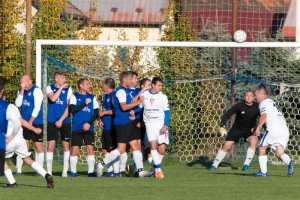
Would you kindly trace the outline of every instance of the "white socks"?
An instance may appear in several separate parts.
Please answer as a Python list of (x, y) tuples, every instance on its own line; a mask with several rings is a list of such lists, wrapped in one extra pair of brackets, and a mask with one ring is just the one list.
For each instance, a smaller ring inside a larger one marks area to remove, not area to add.
[(42, 177), (46, 177), (45, 176), (47, 173), (45, 169), (41, 166), (40, 167), (39, 163), (35, 162), (33, 162), (31, 166), (34, 170), (36, 170)]
[(262, 173), (266, 173), (267, 171), (267, 155), (263, 155), (265, 156), (260, 156), (258, 157), (259, 159), (260, 170)]
[(95, 157), (94, 155), (88, 155), (87, 157), (88, 169), (88, 173), (93, 173), (94, 171)]
[(280, 157), (280, 158), (286, 165), (290, 165), (289, 164), (291, 160), (289, 156), (287, 154), (283, 153)]
[(52, 171), (53, 157), (53, 152), (46, 152), (46, 162), (47, 170), (50, 175), (52, 175)]
[(43, 167), (44, 159), (44, 153), (37, 153), (37, 155), (36, 153), (37, 157), (36, 161)]
[[(106, 166), (107, 168), (107, 172), (112, 172), (113, 170), (112, 164), (110, 163), (109, 162)], [(106, 153), (104, 157), (107, 157), (108, 153), (107, 155)]]
[(141, 151), (137, 150), (138, 151), (133, 151), (133, 158), (136, 165), (136, 167), (139, 171), (139, 169), (143, 169), (143, 157)]
[(63, 169), (63, 173), (67, 173), (69, 166), (70, 152), (69, 150), (68, 152), (64, 152), (64, 156)]
[(219, 149), (216, 157), (213, 163), (213, 166), (217, 168), (220, 163), (224, 158), (226, 156), (227, 152), (222, 151), (222, 149)]
[(247, 151), (246, 159), (245, 160), (244, 165), (248, 165), (249, 166), (251, 161), (252, 161), (253, 158), (255, 153), (255, 150), (253, 150), (249, 147)]
[(9, 184), (13, 184), (16, 183), (16, 182), (12, 174), (12, 173), (11, 169), (7, 169), (9, 170), (5, 170), (4, 173), (9, 183)]
[(124, 153), (120, 155), (120, 172), (125, 171), (127, 161), (128, 157), (127, 152), (124, 152)]
[(76, 173), (77, 173), (77, 171), (76, 166), (78, 161), (78, 157), (76, 156), (70, 156), (70, 162), (71, 172)]
[(22, 173), (22, 171), (23, 159), (19, 156), (17, 156), (16, 161), (17, 174), (18, 173)]

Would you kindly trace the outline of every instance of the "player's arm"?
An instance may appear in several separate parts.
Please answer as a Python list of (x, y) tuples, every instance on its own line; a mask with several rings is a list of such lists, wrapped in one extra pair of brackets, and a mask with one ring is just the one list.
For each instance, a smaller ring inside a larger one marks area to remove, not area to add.
[(88, 122), (91, 126), (97, 118), (99, 113), (99, 105), (95, 97), (94, 96), (93, 103), (93, 109), (94, 107), (93, 112), (93, 114)]
[(77, 101), (75, 96), (73, 94), (70, 99), (70, 103), (69, 108), (70, 113), (74, 113), (79, 111), (88, 105), (91, 101), (88, 97), (85, 101), (86, 102), (81, 103), (83, 104), (77, 105), (76, 104)]
[(113, 115), (114, 114), (113, 110), (107, 110), (103, 111), (99, 111), (99, 117), (101, 117), (105, 115)]
[(137, 101), (130, 104), (127, 104), (126, 101), (126, 94), (125, 90), (122, 89), (122, 90), (117, 91), (116, 95), (116, 99), (117, 97), (120, 105), (120, 109), (121, 107), (122, 111), (127, 111), (137, 106), (144, 101), (144, 97), (141, 96)]
[(43, 100), (43, 94), (41, 90), (42, 89), (36, 88), (33, 93), (34, 99), (34, 108), (31, 115), (30, 120), (28, 121), (31, 125), (35, 119), (38, 115), (40, 111)]
[(237, 113), (238, 107), (239, 104), (237, 104), (235, 105), (226, 112), (222, 117), (220, 125), (221, 127), (225, 127), (226, 123), (231, 117), (232, 116)]
[(43, 131), (39, 128), (37, 128), (32, 125), (26, 121), (26, 120), (21, 117), (19, 119), (21, 123), (21, 125), (28, 129), (29, 130), (30, 130), (36, 133), (37, 134), (39, 134)]
[(65, 120), (69, 115), (69, 109), (70, 99), (72, 95), (72, 91), (71, 87), (69, 87), (67, 97), (67, 106), (63, 114), (58, 121), (58, 122), (62, 123), (64, 119)]
[(136, 102), (141, 95), (144, 91), (148, 90), (149, 89), (145, 87), (141, 89), (138, 94), (134, 97), (133, 96), (132, 102)]
[(260, 135), (260, 129), (262, 128), (266, 121), (267, 117), (267, 113), (265, 112), (263, 113), (261, 113), (258, 125), (257, 126), (255, 131), (255, 135), (258, 136)]
[(21, 118), (20, 113), (17, 107), (11, 104), (10, 103), (7, 109), (6, 115), (6, 119), (10, 121), (14, 124), (12, 132), (10, 136), (13, 139), (18, 133), (21, 127), (21, 123), (20, 118)]
[[(23, 100), (23, 94), (22, 96), (18, 90), (16, 101), (15, 99), (15, 104), (17, 107), (21, 107)], [(23, 92), (24, 94), (24, 89)]]
[(97, 118), (99, 113), (99, 105), (95, 97), (94, 96), (93, 103), (93, 114), (88, 122), (83, 125), (83, 129), (84, 131), (88, 131), (90, 128), (90, 127), (94, 122)]
[(161, 132), (166, 133), (168, 129), (170, 118), (170, 113), (168, 100), (166, 95), (163, 95), (162, 100), (164, 108), (163, 107), (164, 111), (164, 124), (161, 130)]

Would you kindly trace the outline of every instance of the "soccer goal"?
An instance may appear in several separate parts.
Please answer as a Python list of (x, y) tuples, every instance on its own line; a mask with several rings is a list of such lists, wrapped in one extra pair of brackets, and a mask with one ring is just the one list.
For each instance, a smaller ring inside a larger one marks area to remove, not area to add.
[[(300, 87), (298, 83), (300, 79), (299, 57), (297, 49), (300, 47), (300, 43), (290, 42), (247, 42), (243, 43), (229, 42), (145, 42), (111, 41), (61, 40), (36, 40), (36, 84), (42, 88), (45, 94), (46, 86), (53, 83), (53, 72), (58, 69), (66, 71), (68, 82), (76, 92), (77, 88), (76, 83), (79, 78), (84, 77), (88, 78), (92, 84), (92, 90), (101, 104), (103, 92), (101, 86), (101, 80), (105, 77), (112, 77), (119, 84), (118, 76), (120, 72), (127, 70), (136, 71), (139, 75), (139, 79), (160, 76), (164, 79), (164, 91), (169, 98), (171, 110), (171, 122), (170, 126), (171, 142), (168, 148), (167, 156), (182, 161), (190, 161), (195, 160), (212, 161), (225, 138), (218, 134), (220, 120), (225, 111), (229, 109), (233, 103), (241, 101), (246, 90), (254, 90), (260, 84), (265, 85), (269, 92), (271, 98), (281, 106), (290, 130), (290, 139), (287, 152), (294, 160), (299, 161), (300, 152), (299, 148), (300, 138)], [(244, 161), (248, 145), (241, 139), (232, 150), (227, 159), (233, 161)], [(96, 125), (96, 141), (95, 145), (96, 157), (101, 157), (101, 131)], [(269, 153), (269, 158), (272, 163), (278, 162), (272, 149)], [(86, 163), (85, 151), (80, 151), (79, 162)], [(45, 95), (45, 104), (48, 102)], [(226, 126), (230, 128), (231, 122)]]

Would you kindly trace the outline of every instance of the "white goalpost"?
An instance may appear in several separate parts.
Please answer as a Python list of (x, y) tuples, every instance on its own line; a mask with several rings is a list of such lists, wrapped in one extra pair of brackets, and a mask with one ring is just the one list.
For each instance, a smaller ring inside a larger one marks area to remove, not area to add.
[[(36, 85), (45, 90), (45, 85), (51, 78), (54, 68), (60, 68), (70, 73), (72, 77), (72, 87), (76, 88), (75, 81), (82, 77), (90, 78), (93, 86), (93, 92), (101, 104), (103, 93), (101, 89), (101, 79), (107, 76), (115, 77), (120, 72), (115, 70), (126, 68), (132, 70), (139, 69), (139, 77), (144, 78), (159, 75), (164, 76), (164, 89), (170, 100), (171, 113), (171, 143), (167, 155), (182, 161), (200, 160), (205, 161), (212, 161), (225, 138), (218, 134), (219, 123), (223, 113), (231, 107), (233, 97), (237, 101), (243, 100), (243, 95), (246, 90), (253, 89), (259, 84), (265, 84), (272, 99), (277, 102), (282, 109), (290, 130), (290, 139), (287, 150), (294, 161), (300, 161), (300, 150), (298, 146), (300, 139), (300, 86), (298, 82), (300, 75), (299, 62), (296, 49), (300, 48), (300, 42), (246, 42), (242, 43), (232, 42), (159, 42), (137, 41), (101, 41), (79, 40), (36, 40)], [(89, 53), (96, 51), (91, 57), (85, 55), (84, 59), (80, 60), (80, 53), (70, 58), (58, 57), (52, 52), (44, 51), (49, 45), (61, 47), (60, 52), (66, 52), (71, 55), (76, 52), (75, 48), (93, 47)], [(237, 161), (244, 161), (248, 144), (241, 140), (227, 159)], [(101, 150), (101, 130), (96, 127), (96, 157), (102, 157)], [(237, 48), (236, 71), (233, 77), (231, 62), (232, 48)], [(269, 161), (273, 163), (280, 163), (271, 149), (269, 153)], [(85, 163), (83, 150), (78, 162)], [(100, 53), (96, 53), (100, 49), (105, 49)], [(46, 96), (43, 103), (47, 103)], [(230, 129), (231, 123), (226, 126)], [(232, 84), (235, 91), (232, 91)]]

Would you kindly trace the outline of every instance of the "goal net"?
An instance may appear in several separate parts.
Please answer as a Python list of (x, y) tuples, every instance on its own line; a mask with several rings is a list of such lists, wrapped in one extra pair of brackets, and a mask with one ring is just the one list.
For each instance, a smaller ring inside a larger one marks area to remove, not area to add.
[[(45, 87), (53, 83), (53, 72), (58, 69), (66, 71), (68, 82), (75, 92), (77, 90), (76, 81), (83, 76), (91, 81), (93, 93), (101, 105), (103, 94), (101, 80), (105, 77), (112, 77), (118, 85), (118, 76), (122, 71), (129, 70), (136, 71), (140, 78), (150, 78), (154, 76), (161, 76), (164, 80), (163, 90), (169, 98), (171, 113), (170, 132), (171, 142), (166, 153), (169, 158), (185, 161), (199, 160), (204, 161), (212, 161), (225, 138), (217, 134), (222, 115), (235, 103), (242, 101), (245, 91), (254, 89), (259, 85), (265, 85), (271, 98), (279, 104), (285, 116), (290, 132), (290, 138), (286, 152), (295, 160), (299, 160), (300, 153), (299, 148), (300, 138), (300, 85), (298, 84), (300, 71), (297, 49), (300, 43), (289, 42), (247, 42), (243, 43), (227, 42), (145, 42), (111, 41), (63, 40), (36, 40), (36, 84), (42, 87), (45, 95)], [(242, 138), (230, 151), (225, 161), (244, 161), (248, 145)], [(96, 159), (102, 158), (101, 149), (101, 130), (95, 122), (95, 151)], [(86, 149), (82, 147), (79, 154), (79, 163), (86, 163)], [(269, 150), (269, 161), (273, 163), (280, 163), (273, 150)], [(62, 153), (60, 148), (56, 148), (55, 156), (60, 161)], [(227, 125), (228, 130), (234, 120), (230, 120)], [(44, 104), (47, 104), (47, 97), (45, 96)], [(253, 162), (257, 161), (256, 155)]]

